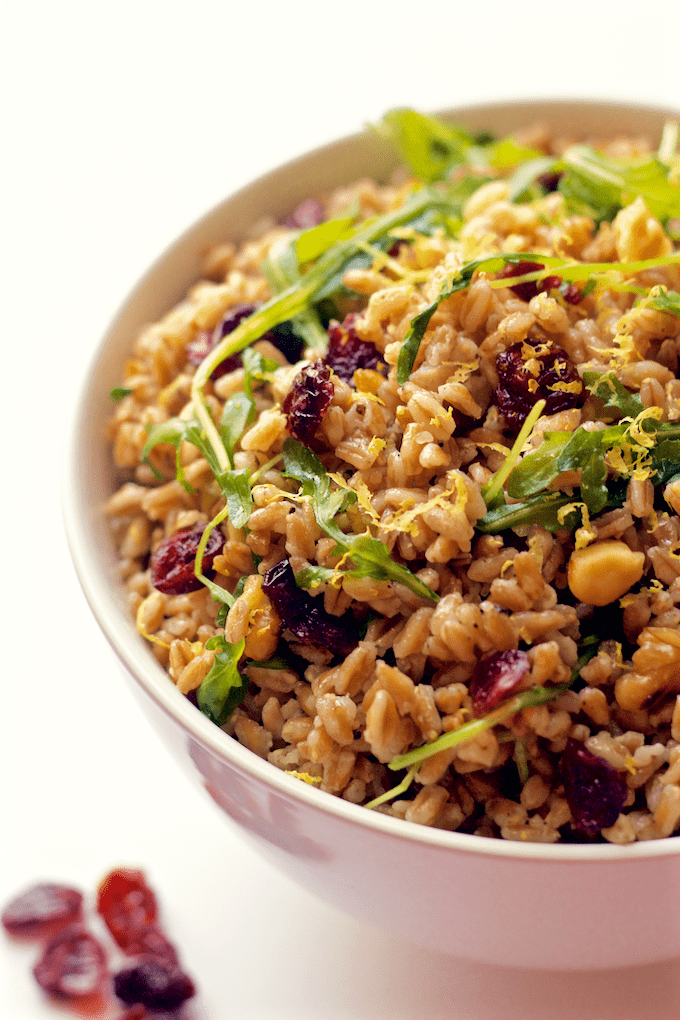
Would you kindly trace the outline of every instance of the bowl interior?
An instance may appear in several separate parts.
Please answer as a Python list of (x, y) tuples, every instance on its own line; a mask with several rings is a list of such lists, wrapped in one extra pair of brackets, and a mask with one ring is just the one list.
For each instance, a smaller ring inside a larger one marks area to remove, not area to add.
[[(156, 320), (180, 299), (199, 276), (203, 253), (216, 242), (242, 239), (262, 216), (283, 217), (301, 200), (365, 175), (384, 180), (397, 162), (392, 151), (376, 133), (370, 131), (329, 145), (275, 170), (224, 201), (191, 227), (160, 257), (121, 306), (85, 374), (80, 399), (74, 412), (63, 495), (64, 515), (74, 563), (89, 604), (112, 648), (146, 693), (196, 739), (219, 756), (238, 763), (241, 769), (256, 775), (280, 793), (324, 811), (342, 815), (362, 825), (398, 834), (403, 838), (466, 849), (491, 855), (580, 859), (604, 859), (654, 856), (680, 852), (680, 840), (671, 838), (631, 846), (527, 845), (426, 828), (371, 812), (294, 781), (231, 739), (205, 718), (170, 683), (131, 620), (121, 587), (115, 580), (115, 555), (101, 507), (117, 484), (106, 441), (106, 423), (111, 410), (110, 390), (121, 382), (122, 367), (140, 327)], [(674, 111), (608, 103), (563, 101), (490, 103), (444, 113), (452, 120), (475, 130), (485, 128), (502, 135), (538, 120), (568, 136), (643, 134), (657, 142), (666, 119), (679, 116)]]

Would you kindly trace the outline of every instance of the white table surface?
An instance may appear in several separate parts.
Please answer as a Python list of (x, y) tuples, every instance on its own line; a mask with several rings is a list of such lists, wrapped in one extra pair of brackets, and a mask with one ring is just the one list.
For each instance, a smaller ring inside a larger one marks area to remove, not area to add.
[[(4, 425), (0, 549), (2, 647), (0, 903), (39, 878), (71, 882), (90, 892), (113, 865), (141, 866), (158, 892), (167, 925), (201, 991), (190, 1015), (195, 1020), (667, 1020), (680, 1018), (680, 962), (590, 975), (520, 972), (431, 955), (350, 920), (290, 883), (254, 854), (206, 796), (191, 785), (140, 715), (78, 588), (63, 537), (59, 501), (63, 436), (74, 394), (93, 348), (118, 304), (146, 266), (186, 225), (236, 187), (302, 151), (356, 130), (397, 104), (429, 109), (508, 97), (595, 97), (680, 106), (679, 8), (662, 0), (650, 0), (633, 16), (623, 4), (573, 0), (566, 4), (459, 3), (424, 0), (408, 5), (348, 1), (334, 6), (300, 0), (248, 2), (123, 0), (105, 6), (81, 0), (41, 1), (5, 7), (1, 69), (3, 89), (2, 421)], [(36, 949), (0, 936), (0, 1017), (10, 1020), (43, 1020), (70, 1016), (44, 999), (29, 975)]]

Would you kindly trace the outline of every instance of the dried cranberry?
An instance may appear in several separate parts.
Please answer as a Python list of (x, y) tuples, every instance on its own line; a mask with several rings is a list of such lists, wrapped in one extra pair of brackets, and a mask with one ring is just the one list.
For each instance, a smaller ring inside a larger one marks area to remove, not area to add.
[(499, 377), (499, 386), (495, 396), (498, 408), (510, 428), (518, 429), (538, 399), (545, 399), (544, 415), (579, 406), (583, 397), (583, 385), (575, 367), (564, 350), (549, 340), (528, 339), (512, 345), (498, 355), (495, 366)]
[[(252, 315), (258, 306), (254, 304), (243, 304), (235, 306), (228, 311), (216, 328), (212, 332), (206, 331), (200, 331), (194, 340), (189, 343), (186, 350), (187, 358), (192, 365), (199, 366), (217, 344), (227, 335), (235, 330), (242, 321)], [(241, 366), (242, 358), (239, 352), (224, 359), (212, 372), (210, 378), (214, 380), (227, 373), (232, 371)]]
[(580, 303), (583, 297), (582, 292), (576, 284), (572, 283), (563, 283), (559, 288), (562, 296), (568, 303), (576, 305)]
[[(541, 263), (531, 262), (526, 262), (510, 263), (506, 264), (499, 274), (500, 278), (512, 278), (543, 270), (545, 266)], [(539, 293), (538, 281), (528, 281), (515, 285), (510, 285), (510, 289), (520, 297), (524, 301), (528, 302)]]
[(327, 648), (335, 654), (347, 655), (358, 642), (358, 632), (356, 622), (350, 613), (336, 618), (325, 611), (322, 600), (311, 596), (298, 586), (289, 560), (283, 560), (265, 573), (261, 590), (272, 600), (285, 628), (289, 629), (299, 641)]
[(624, 779), (608, 762), (592, 753), (580, 742), (569, 738), (561, 759), (560, 768), (564, 782), (565, 795), (572, 814), (574, 828), (582, 834), (590, 838), (597, 836), (601, 829), (612, 826), (616, 821), (627, 797), (627, 787)]
[[(196, 554), (204, 529), (200, 524), (196, 528), (178, 531), (161, 542), (151, 557), (151, 583), (157, 590), (169, 595), (179, 595), (200, 589), (202, 583), (196, 575), (194, 570)], [(215, 557), (223, 547), (224, 538), (218, 527), (211, 531), (202, 561), (202, 572), (209, 577), (213, 574), (212, 566)]]
[(99, 885), (97, 899), (97, 909), (106, 923), (116, 943), (125, 951), (135, 952), (144, 931), (155, 922), (157, 915), (157, 905), (155, 895), (148, 885), (143, 872), (133, 869), (119, 868), (110, 872)]
[(524, 678), (529, 670), (529, 660), (525, 651), (514, 649), (509, 649), (492, 653), (479, 660), (469, 684), (469, 688), (475, 716), (480, 716), (494, 708), (510, 694)]
[(309, 445), (315, 432), (333, 400), (334, 387), (330, 379), (330, 369), (320, 358), (312, 363), (303, 367), (295, 377), (291, 388), (283, 402), (282, 408), (287, 417), (289, 432), (302, 443)]
[[(559, 288), (562, 283), (562, 278), (558, 275), (550, 275), (540, 280), (528, 281), (514, 285), (509, 285), (511, 290), (524, 301), (528, 302), (539, 293)], [(512, 278), (543, 270), (545, 266), (541, 263), (529, 262), (520, 262), (518, 263), (508, 263), (500, 273), (500, 278)]]
[(146, 1020), (150, 1015), (144, 1005), (139, 1003), (132, 1006), (117, 1017), (116, 1020)]
[(342, 324), (334, 320), (330, 322), (328, 331), (329, 345), (324, 361), (343, 381), (351, 383), (355, 370), (359, 368), (366, 369), (376, 369), (380, 363), (380, 355), (374, 344), (360, 339), (357, 335), (354, 324), (357, 318), (356, 314), (352, 313), (346, 317)]
[(170, 966), (177, 966), (179, 961), (176, 949), (157, 924), (150, 924), (138, 929), (130, 930), (128, 944), (126, 949), (127, 955), (136, 955), (155, 958), (162, 961)]
[(156, 959), (151, 958), (142, 960), (133, 966), (122, 970), (114, 976), (114, 990), (117, 997), (127, 1004), (141, 1004), (151, 1009), (164, 1010), (174, 1010), (195, 994), (195, 987), (191, 979), (181, 970)]
[(547, 171), (537, 177), (537, 181), (545, 192), (549, 193), (557, 190), (562, 173), (558, 171)]
[(325, 213), (324, 208), (316, 199), (308, 198), (301, 202), (285, 220), (285, 226), (294, 229), (299, 229), (304, 230), (319, 225), (325, 218)]
[(47, 992), (54, 995), (71, 998), (83, 998), (101, 993), (107, 979), (107, 968), (105, 951), (92, 935), (79, 926), (70, 926), (57, 934), (47, 944), (40, 959), (35, 966), (33, 972), (38, 984)]
[(286, 320), (273, 327), (260, 338), (263, 340), (267, 340), (281, 352), (289, 363), (293, 364), (300, 360), (304, 346), (304, 342), (295, 332), (290, 321)]
[(78, 919), (81, 914), (83, 897), (79, 891), (62, 885), (46, 883), (33, 886), (18, 896), (7, 905), (2, 915), (2, 925), (12, 934), (41, 934), (48, 928), (53, 929), (57, 925), (65, 925)]

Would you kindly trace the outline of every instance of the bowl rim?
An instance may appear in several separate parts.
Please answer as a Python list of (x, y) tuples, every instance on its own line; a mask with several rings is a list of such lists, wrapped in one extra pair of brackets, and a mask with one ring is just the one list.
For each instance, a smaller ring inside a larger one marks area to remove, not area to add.
[[(273, 183), (278, 175), (322, 159), (334, 150), (365, 144), (370, 133), (367, 129), (317, 147), (279, 165), (242, 186), (208, 210), (166, 247), (122, 300), (85, 368), (68, 425), (61, 493), (62, 514), (68, 545), (79, 582), (95, 619), (116, 656), (139, 687), (186, 732), (216, 756), (233, 764), (243, 773), (251, 774), (271, 791), (360, 828), (368, 828), (402, 840), (484, 857), (604, 864), (673, 856), (680, 853), (680, 837), (674, 836), (629, 844), (546, 844), (498, 839), (428, 827), (367, 809), (292, 778), (239, 743), (206, 718), (171, 682), (139, 634), (110, 576), (97, 565), (97, 543), (91, 530), (93, 510), (88, 494), (83, 467), (83, 440), (79, 424), (87, 418), (93, 383), (112, 336), (130, 308), (173, 254), (180, 253), (190, 239), (226, 207), (245, 198), (254, 187)], [(532, 110), (558, 114), (576, 106), (618, 114), (664, 118), (680, 116), (670, 108), (610, 100), (555, 98), (545, 100), (513, 99), (477, 103), (435, 111), (435, 115), (453, 118), (479, 117), (490, 111)]]

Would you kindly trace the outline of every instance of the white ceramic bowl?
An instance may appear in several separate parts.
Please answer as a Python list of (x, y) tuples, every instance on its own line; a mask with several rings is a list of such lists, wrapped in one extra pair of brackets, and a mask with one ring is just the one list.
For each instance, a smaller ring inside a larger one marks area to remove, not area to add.
[[(270, 173), (222, 203), (189, 229), (155, 264), (124, 303), (88, 369), (74, 419), (64, 503), (68, 535), (75, 565), (91, 608), (148, 716), (181, 762), (259, 851), (293, 879), (352, 915), (433, 949), (488, 963), (562, 969), (614, 967), (658, 961), (680, 954), (680, 838), (626, 845), (526, 845), (427, 828), (367, 810), (293, 780), (216, 728), (171, 684), (138, 633), (113, 576), (114, 555), (101, 507), (115, 484), (103, 431), (110, 409), (109, 390), (120, 382), (121, 369), (138, 327), (161, 316), (198, 277), (202, 254), (211, 243), (240, 238), (263, 213), (284, 216), (302, 199), (366, 174), (384, 178), (395, 158), (379, 138), (369, 132), (329, 145)], [(566, 134), (647, 133), (657, 139), (664, 121), (680, 113), (598, 102), (497, 103), (450, 112), (451, 119), (475, 129), (487, 128), (502, 134), (540, 118)]]

